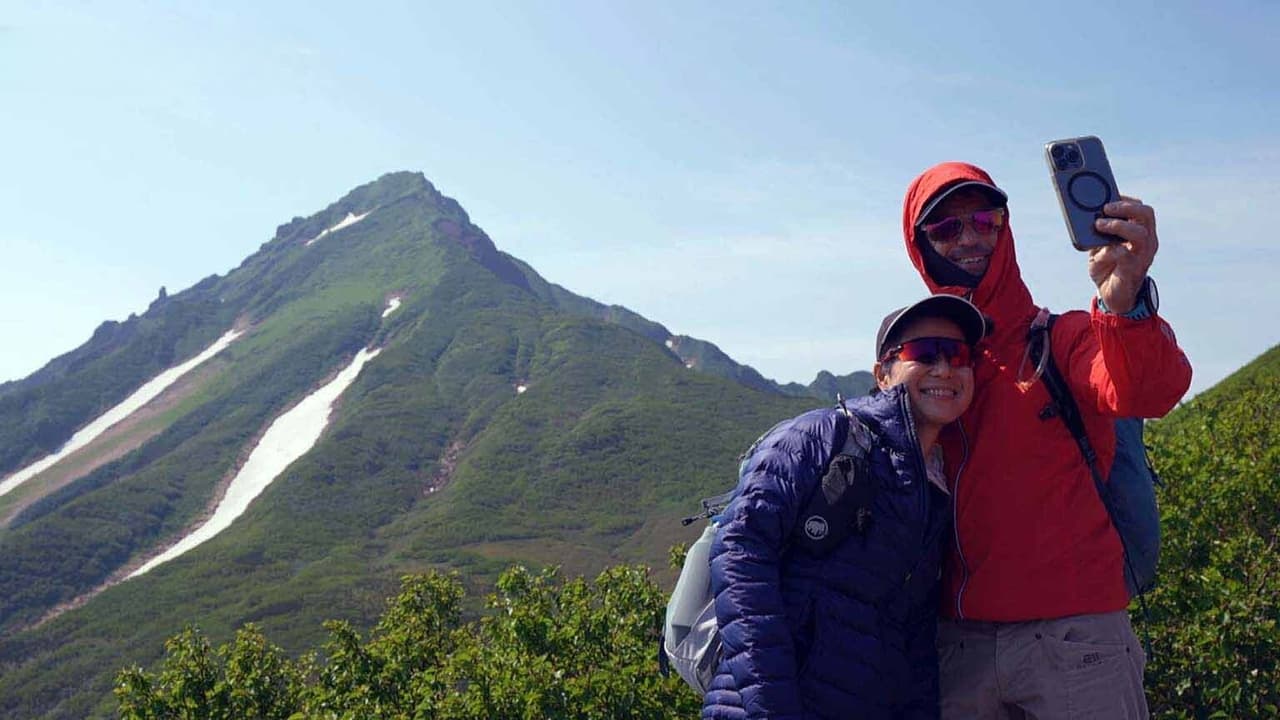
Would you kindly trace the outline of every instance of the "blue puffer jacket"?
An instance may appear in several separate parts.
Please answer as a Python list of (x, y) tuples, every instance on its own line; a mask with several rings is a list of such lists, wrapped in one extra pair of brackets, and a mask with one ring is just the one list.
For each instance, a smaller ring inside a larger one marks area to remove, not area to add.
[(856, 399), (847, 406), (876, 435), (869, 457), (871, 472), (878, 484), (866, 537), (853, 534), (823, 558), (791, 545), (799, 517), (844, 438), (837, 436), (837, 410), (815, 410), (778, 426), (758, 444), (740, 480), (738, 497), (725, 510), (712, 550), (711, 576), (724, 649), (717, 675), (705, 697), (702, 717), (719, 720), (765, 719), (938, 718), (938, 675), (935, 644), (940, 545), (950, 521), (949, 497), (928, 481), (903, 385), (878, 395)]

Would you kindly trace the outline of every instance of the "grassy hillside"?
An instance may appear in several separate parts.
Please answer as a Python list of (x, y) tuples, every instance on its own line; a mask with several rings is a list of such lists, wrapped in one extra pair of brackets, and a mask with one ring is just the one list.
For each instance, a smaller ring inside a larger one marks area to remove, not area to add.
[(558, 308), (571, 314), (605, 320), (631, 330), (665, 347), (689, 367), (704, 373), (731, 379), (747, 387), (798, 397), (812, 397), (825, 403), (834, 401), (837, 391), (847, 397), (866, 394), (875, 382), (868, 370), (859, 370), (847, 375), (835, 376), (824, 370), (807, 386), (794, 382), (780, 384), (764, 377), (753, 368), (737, 363), (713, 343), (686, 335), (675, 335), (663, 325), (647, 319), (622, 306), (614, 305), (607, 306), (591, 299), (580, 296), (542, 278), (530, 266), (515, 258), (507, 258), (525, 277), (530, 291)]
[(1159, 586), (1150, 599), (1151, 621), (1149, 628), (1156, 651), (1148, 666), (1149, 695), (1155, 716), (1175, 718), (1230, 717), (1280, 717), (1280, 554), (1280, 349), (1279, 345), (1158, 422), (1151, 424), (1147, 441), (1153, 446), (1153, 460), (1166, 485), (1160, 494), (1163, 534)]
[(144, 317), (132, 316), (124, 322), (104, 322), (85, 345), (58, 358), (26, 380), (0, 385), (0, 477), (61, 448), (79, 426), (123, 400), (138, 386), (165, 369), (197, 354), (231, 326), (236, 309), (223, 305), (204, 282), (179, 295), (156, 300)]

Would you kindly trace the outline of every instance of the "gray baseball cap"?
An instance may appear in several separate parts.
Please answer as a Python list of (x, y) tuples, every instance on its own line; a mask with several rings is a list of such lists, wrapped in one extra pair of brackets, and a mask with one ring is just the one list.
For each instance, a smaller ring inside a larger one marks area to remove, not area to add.
[(944, 294), (935, 294), (889, 313), (882, 321), (876, 340), (876, 355), (877, 361), (884, 356), (890, 338), (907, 323), (916, 318), (925, 317), (940, 317), (952, 320), (960, 327), (968, 344), (975, 345), (984, 337), (987, 331), (987, 321), (979, 310), (969, 301), (956, 295)]

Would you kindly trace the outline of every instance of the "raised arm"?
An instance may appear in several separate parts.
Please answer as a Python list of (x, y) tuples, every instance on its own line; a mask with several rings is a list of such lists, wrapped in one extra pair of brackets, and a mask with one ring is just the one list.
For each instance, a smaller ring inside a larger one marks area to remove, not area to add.
[(1096, 221), (1098, 230), (1116, 236), (1116, 244), (1090, 251), (1088, 270), (1098, 290), (1087, 320), (1082, 312), (1064, 315), (1054, 333), (1054, 358), (1068, 358), (1064, 372), (1078, 399), (1091, 398), (1098, 412), (1110, 416), (1161, 417), (1172, 409), (1189, 388), (1192, 369), (1170, 325), (1158, 315), (1158, 297), (1148, 273), (1159, 245), (1154, 210), (1135, 198), (1126, 197), (1104, 207), (1107, 216)]

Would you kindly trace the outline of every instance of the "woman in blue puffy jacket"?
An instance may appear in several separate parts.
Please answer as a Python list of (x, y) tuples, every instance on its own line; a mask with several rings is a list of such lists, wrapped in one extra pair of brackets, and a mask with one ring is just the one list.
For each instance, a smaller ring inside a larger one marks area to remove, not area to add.
[[(816, 410), (784, 422), (759, 441), (744, 467), (737, 496), (725, 511), (711, 553), (712, 586), (723, 646), (716, 676), (704, 698), (703, 718), (722, 720), (764, 719), (937, 718), (936, 610), (941, 544), (951, 522), (950, 497), (938, 438), (941, 431), (959, 431), (953, 423), (972, 401), (974, 347), (984, 334), (984, 318), (973, 305), (955, 296), (935, 295), (888, 315), (878, 332), (875, 374), (880, 393), (848, 401), (846, 409), (858, 422), (845, 421), (838, 410)], [(823, 476), (846, 442), (849, 427), (869, 432), (870, 444), (861, 478), (863, 510), (856, 514), (857, 525), (829, 549), (805, 540), (820, 540), (829, 528), (807, 511), (823, 499)]]

